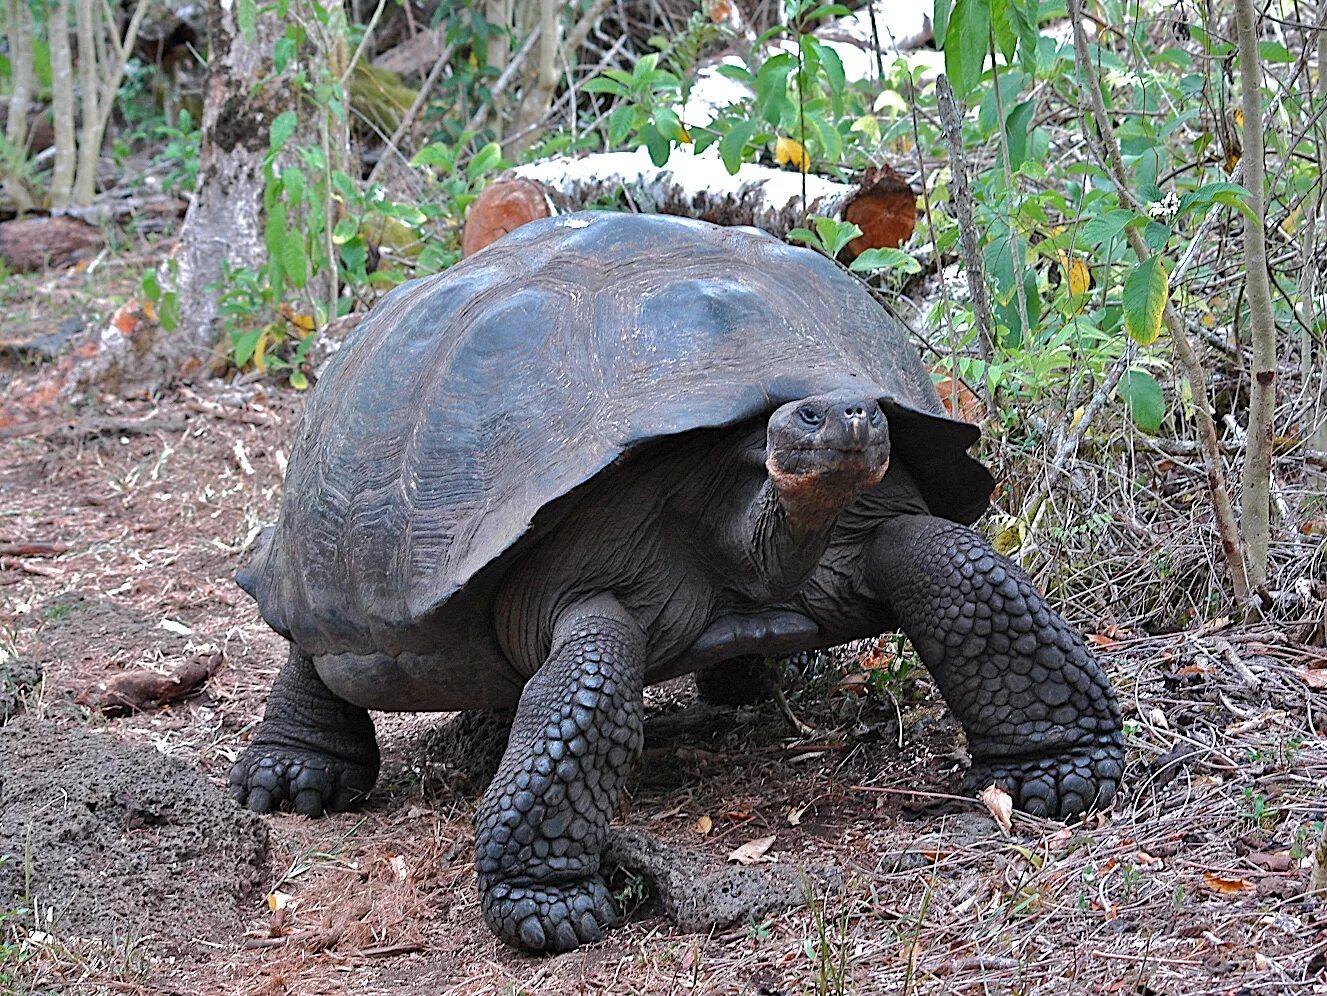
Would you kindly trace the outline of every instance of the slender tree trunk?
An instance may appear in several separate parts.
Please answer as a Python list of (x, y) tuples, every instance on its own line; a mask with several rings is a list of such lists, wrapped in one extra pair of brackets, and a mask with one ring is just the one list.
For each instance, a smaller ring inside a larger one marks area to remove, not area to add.
[[(487, 46), (487, 65), (499, 79), (506, 69), (511, 55), (511, 34), (513, 30), (514, 0), (484, 0), (484, 11), (490, 30)], [(495, 140), (501, 141), (505, 102), (497, 92), (486, 105), (486, 117), (492, 119)], [(481, 118), (479, 127), (485, 122)]]
[(162, 285), (178, 294), (180, 328), (166, 337), (161, 349), (176, 372), (218, 367), (225, 358), (217, 348), (219, 295), (215, 287), (223, 279), (223, 264), (257, 270), (265, 265), (266, 255), (262, 224), (264, 183), (262, 164), (268, 149), (269, 126), (280, 112), (295, 105), (288, 86), (257, 85), (271, 73), (273, 49), (286, 24), (270, 12), (258, 16), (252, 40), (244, 38), (235, 19), (237, 4), (208, 4), (209, 71), (203, 113), (198, 185), (182, 226), (174, 273), (163, 273)]
[(32, 58), (33, 30), (31, 13), (26, 0), (7, 0), (5, 8), (9, 48), (12, 89), (8, 104), (6, 138), (16, 162), (0, 168), (3, 172), (5, 192), (19, 211), (28, 211), (36, 206), (32, 195), (19, 171), (19, 164), (26, 160), (28, 106), (34, 85), (34, 71)]
[(1242, 158), (1251, 211), (1244, 216), (1244, 251), (1252, 349), (1249, 422), (1243, 480), (1242, 529), (1250, 587), (1264, 594), (1267, 582), (1270, 533), (1270, 486), (1277, 366), (1277, 334), (1267, 264), (1265, 233), (1265, 173), (1260, 55), (1256, 12), (1253, 0), (1235, 0), (1243, 111)]
[(540, 35), (537, 44), (537, 65), (533, 84), (525, 88), (512, 130), (514, 137), (509, 149), (516, 154), (529, 147), (537, 136), (533, 126), (548, 112), (558, 79), (556, 62), (559, 50), (561, 5), (549, 0), (539, 0), (540, 19), (539, 26)]
[[(95, 196), (96, 171), (101, 147), (99, 100), (100, 93), (99, 64), (95, 34), (102, 9), (94, 7), (94, 0), (76, 0), (77, 65), (81, 128), (72, 200), (75, 205), (85, 206), (91, 204)], [(113, 102), (113, 93), (107, 99)]]
[(70, 203), (75, 176), (77, 149), (74, 120), (73, 71), (69, 34), (69, 0), (58, 0), (48, 23), (52, 84), (52, 100), (55, 152), (49, 200), (52, 207), (65, 207)]
[[(1209, 402), (1205, 372), (1185, 329), (1183, 321), (1169, 301), (1165, 306), (1163, 318), (1182, 370), (1189, 382), (1194, 402), (1194, 415), (1204, 458), (1206, 479), (1223, 554), (1228, 566), (1236, 599), (1242, 607), (1246, 605), (1250, 591), (1242, 543), (1227, 483), (1220, 443)], [(1090, 58), (1087, 39), (1083, 26), (1083, 0), (1069, 0), (1068, 7), (1073, 29), (1076, 60), (1093, 122), (1097, 129), (1097, 138), (1092, 138), (1090, 126), (1083, 129), (1091, 142), (1099, 143), (1099, 155), (1109, 171), (1122, 207), (1136, 209), (1137, 205), (1131, 193), (1119, 145), (1102, 97), (1099, 80)], [(1151, 252), (1135, 226), (1126, 227), (1125, 235), (1138, 260), (1145, 261), (1151, 257)]]

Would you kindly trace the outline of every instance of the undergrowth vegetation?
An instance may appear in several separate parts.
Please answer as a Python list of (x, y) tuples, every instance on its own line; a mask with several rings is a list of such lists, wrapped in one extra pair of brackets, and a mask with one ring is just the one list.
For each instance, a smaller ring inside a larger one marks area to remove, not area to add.
[[(550, 156), (643, 148), (658, 167), (679, 156), (716, 155), (730, 173), (752, 163), (849, 182), (882, 165), (898, 170), (918, 196), (919, 222), (910, 242), (848, 259), (842, 249), (858, 231), (843, 220), (810, 216), (789, 237), (844, 260), (916, 331), (938, 382), (972, 391), (966, 417), (981, 419), (1001, 482), (992, 526), (997, 542), (1102, 625), (1172, 627), (1230, 612), (1297, 611), (1296, 582), (1322, 574), (1327, 505), (1312, 479), (1326, 462), (1321, 261), (1324, 81), (1313, 4), (1272, 3), (1260, 21), (1255, 65), (1239, 49), (1230, 4), (1116, 0), (1065, 0), (934, 0), (931, 44), (894, 49), (872, 21), (873, 44), (849, 61), (833, 27), (852, 9), (815, 0), (736, 4), (720, 0), (652, 7), (653, 32), (625, 8), (587, 0), (556, 7), (559, 44), (549, 86), (531, 68), (540, 56), (539, 4), (513, 5), (504, 20), (483, 4), (426, 3), (440, 55), (429, 73), (400, 76), (371, 64), (397, 5), (355, 12), (314, 0), (236, 0), (235, 19), (245, 38), (271, 37), (263, 86), (286, 88), (290, 106), (270, 119), (263, 162), (265, 266), (228, 265), (216, 286), (229, 363), (244, 374), (278, 373), (299, 388), (308, 385), (318, 331), (366, 309), (396, 284), (457, 263), (465, 211), (482, 187), (509, 166)], [(1241, 224), (1252, 209), (1241, 179), (1241, 81), (1252, 74), (1261, 90), (1268, 169), (1264, 215), (1282, 388), (1272, 422), (1274, 528), (1266, 580), (1255, 570), (1249, 603), (1222, 524), (1221, 496), (1204, 472), (1218, 446), (1223, 488), (1236, 493), (1250, 413), (1250, 319)], [(122, 165), (145, 154), (160, 188), (186, 193), (199, 179), (200, 108), (158, 103), (151, 64), (138, 56), (126, 62), (112, 153)], [(25, 157), (11, 130), (4, 150), (6, 183), (39, 192), (50, 180), (48, 159)], [(170, 261), (144, 274), (142, 293), (165, 327), (179, 322)], [(53, 88), (47, 9), (31, 4), (34, 94)], [(717, 78), (727, 85), (721, 102), (696, 99)], [(0, 80), (16, 86), (18, 63), (0, 60)], [(1194, 349), (1206, 379), (1181, 362), (1183, 349)], [(606, 207), (639, 209), (628, 190)], [(960, 110), (954, 121), (944, 113), (949, 86)]]

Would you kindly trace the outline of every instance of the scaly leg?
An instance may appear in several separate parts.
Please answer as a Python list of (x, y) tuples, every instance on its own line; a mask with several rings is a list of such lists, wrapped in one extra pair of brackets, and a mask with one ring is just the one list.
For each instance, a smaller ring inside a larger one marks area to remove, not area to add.
[(879, 529), (866, 557), (866, 583), (892, 610), (966, 731), (973, 764), (966, 782), (974, 788), (995, 782), (1010, 791), (1018, 807), (1033, 814), (1067, 817), (1108, 805), (1117, 792), (1123, 770), (1121, 716), (1109, 682), (1082, 639), (1044, 600), (1023, 571), (997, 553), (977, 533), (947, 520), (910, 514), (886, 521)]
[(530, 951), (565, 951), (599, 938), (618, 916), (600, 871), (601, 854), (623, 781), (643, 743), (644, 636), (639, 626), (611, 596), (601, 595), (565, 610), (556, 623), (549, 658), (524, 688), (502, 763), (476, 815), (476, 867), (483, 911), (490, 928), (505, 942)]

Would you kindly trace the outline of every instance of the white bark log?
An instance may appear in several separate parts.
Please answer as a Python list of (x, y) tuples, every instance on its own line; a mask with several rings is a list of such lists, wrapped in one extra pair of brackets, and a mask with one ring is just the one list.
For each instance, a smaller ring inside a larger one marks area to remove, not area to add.
[(579, 207), (614, 195), (621, 188), (633, 203), (645, 210), (755, 227), (780, 235), (801, 224), (807, 212), (837, 217), (858, 191), (854, 186), (807, 174), (805, 210), (802, 208), (802, 175), (747, 163), (731, 176), (717, 157), (693, 155), (688, 149), (676, 149), (665, 167), (655, 167), (644, 148), (631, 152), (603, 153), (576, 159), (557, 158), (514, 168), (510, 175), (534, 181), (561, 196), (568, 206)]
[[(687, 148), (675, 149), (667, 165), (655, 168), (645, 150), (591, 155), (580, 159), (556, 158), (515, 168), (506, 175), (535, 182), (551, 193), (559, 207), (572, 210), (625, 191), (630, 201), (643, 210), (706, 220), (721, 224), (754, 226), (781, 237), (804, 222), (808, 212), (840, 219), (862, 192), (861, 187), (816, 176), (778, 170), (754, 164), (745, 164), (732, 176), (714, 154), (695, 155)], [(803, 179), (807, 198), (803, 203)]]

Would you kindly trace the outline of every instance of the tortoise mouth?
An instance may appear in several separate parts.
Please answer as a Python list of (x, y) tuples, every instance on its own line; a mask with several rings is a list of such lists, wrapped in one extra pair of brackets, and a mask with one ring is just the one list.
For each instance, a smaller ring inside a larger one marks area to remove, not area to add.
[(887, 466), (890, 448), (887, 439), (874, 442), (856, 443), (850, 442), (837, 445), (791, 446), (781, 446), (769, 453), (769, 462), (777, 466), (779, 471), (786, 474), (819, 473)]

